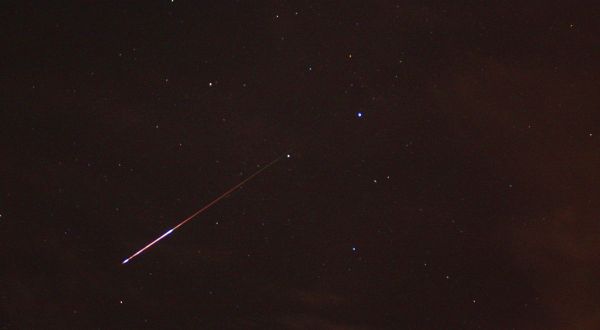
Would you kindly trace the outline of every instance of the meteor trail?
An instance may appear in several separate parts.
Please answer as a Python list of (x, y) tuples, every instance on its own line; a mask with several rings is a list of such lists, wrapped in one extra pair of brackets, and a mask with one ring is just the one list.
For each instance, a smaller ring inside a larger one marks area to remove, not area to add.
[(123, 260), (122, 264), (125, 264), (140, 254), (154, 245), (177, 229), (203, 212), (219, 201), (233, 192), (255, 177), (262, 172), (282, 159), (286, 155), (289, 159), (289, 154), (285, 154), (280, 156), (269, 163), (236, 185), (231, 188), (203, 207), (160, 236), (129, 257)]

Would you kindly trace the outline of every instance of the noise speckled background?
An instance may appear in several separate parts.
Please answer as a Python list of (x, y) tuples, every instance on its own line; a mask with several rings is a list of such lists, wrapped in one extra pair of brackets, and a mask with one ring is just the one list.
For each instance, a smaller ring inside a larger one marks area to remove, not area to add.
[[(586, 2), (413, 1), (267, 2), (234, 1), (207, 3), (177, 0), (144, 3), (95, 1), (56, 5), (6, 4), (2, 10), (2, 54), (0, 136), (0, 329), (260, 328), (331, 329), (600, 329), (599, 241), (600, 119), (599, 7)], [(289, 156), (128, 264), (121, 261), (263, 165), (286, 153), (292, 147)]]

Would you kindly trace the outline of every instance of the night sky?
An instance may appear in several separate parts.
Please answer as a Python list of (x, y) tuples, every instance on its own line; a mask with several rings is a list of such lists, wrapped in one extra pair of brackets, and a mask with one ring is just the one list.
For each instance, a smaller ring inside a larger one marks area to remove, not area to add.
[[(163, 1), (83, 1), (71, 4), (4, 4), (1, 11), (2, 39), (0, 138), (0, 329), (124, 329), (147, 328), (273, 329), (600, 329), (600, 9), (590, 1), (333, 1)], [(120, 262), (279, 156), (279, 161), (129, 263)]]

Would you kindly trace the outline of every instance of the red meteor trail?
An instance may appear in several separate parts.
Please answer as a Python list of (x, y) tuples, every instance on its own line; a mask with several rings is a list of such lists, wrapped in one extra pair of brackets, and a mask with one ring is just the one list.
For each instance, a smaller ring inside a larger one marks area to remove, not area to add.
[(231, 188), (215, 199), (182, 221), (174, 227), (150, 243), (145, 246), (141, 249), (123, 261), (122, 264), (126, 264), (132, 259), (151, 247), (158, 242), (186, 223), (194, 218), (228, 195), (236, 190), (262, 172), (279, 161), (284, 156), (282, 155), (274, 160), (251, 175), (236, 185)]

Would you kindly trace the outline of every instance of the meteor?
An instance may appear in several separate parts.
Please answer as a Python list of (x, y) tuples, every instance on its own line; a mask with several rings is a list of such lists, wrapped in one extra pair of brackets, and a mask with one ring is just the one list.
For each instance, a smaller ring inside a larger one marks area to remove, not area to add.
[(234, 186), (194, 213), (166, 232), (139, 250), (129, 257), (123, 260), (122, 265), (126, 264), (134, 258), (157, 243), (164, 238), (172, 233), (176, 230), (224, 198), (233, 192), (258, 175), (262, 172), (276, 163), (282, 159), (284, 155), (288, 158), (290, 157), (289, 154), (285, 154), (275, 159), (243, 180), (239, 183)]

